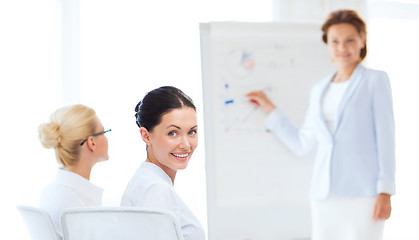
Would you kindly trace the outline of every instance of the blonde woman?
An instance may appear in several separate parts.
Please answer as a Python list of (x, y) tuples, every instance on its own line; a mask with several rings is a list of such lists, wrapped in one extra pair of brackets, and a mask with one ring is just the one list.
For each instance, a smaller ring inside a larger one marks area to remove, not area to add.
[(46, 210), (50, 215), (56, 227), (58, 234), (62, 235), (59, 219), (61, 211), (67, 208), (97, 206), (101, 205), (103, 189), (93, 184), (89, 181), (92, 168), (98, 162), (108, 160), (108, 142), (104, 134), (111, 129), (105, 131), (94, 110), (83, 105), (75, 105), (57, 109), (50, 117), (50, 122), (39, 125), (39, 136), (41, 142), (44, 147), (54, 149), (59, 168), (55, 180), (48, 186), (43, 191), (40, 203), (40, 208)]

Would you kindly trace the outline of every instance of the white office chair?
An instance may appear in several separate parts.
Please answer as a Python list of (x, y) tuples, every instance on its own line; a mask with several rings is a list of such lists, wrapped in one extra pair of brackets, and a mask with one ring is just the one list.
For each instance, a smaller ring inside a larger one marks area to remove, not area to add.
[(17, 208), (20, 213), (29, 233), (32, 240), (60, 240), (57, 234), (53, 223), (50, 217), (46, 211), (36, 208), (22, 205), (18, 205)]
[(96, 207), (92, 208), (81, 208), (64, 210), (61, 216), (61, 223), (63, 231), (63, 236), (64, 240), (153, 240), (183, 240), (183, 236), (180, 229), (178, 222), (170, 212), (162, 210), (130, 207)]

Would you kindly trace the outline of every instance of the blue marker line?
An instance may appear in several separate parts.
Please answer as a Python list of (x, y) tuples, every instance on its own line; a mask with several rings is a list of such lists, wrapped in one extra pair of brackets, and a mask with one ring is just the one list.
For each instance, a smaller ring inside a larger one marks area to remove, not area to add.
[(239, 97), (241, 98), (236, 98), (227, 100), (226, 99), (225, 104), (237, 103), (242, 102), (247, 102), (249, 101), (247, 97)]

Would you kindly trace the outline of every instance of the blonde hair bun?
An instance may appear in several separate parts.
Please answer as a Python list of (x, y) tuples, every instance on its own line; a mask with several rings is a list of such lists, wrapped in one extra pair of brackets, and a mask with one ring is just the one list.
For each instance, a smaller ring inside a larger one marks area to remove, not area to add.
[(40, 125), (38, 129), (39, 134), (39, 138), (42, 144), (45, 148), (54, 148), (58, 147), (60, 140), (60, 133), (59, 131), (60, 127), (57, 123), (51, 122), (49, 123), (45, 123)]
[(59, 164), (63, 166), (72, 166), (77, 163), (79, 158), (80, 144), (83, 139), (84, 138), (94, 133), (99, 122), (93, 109), (80, 104), (77, 104), (60, 108), (51, 114), (49, 122), (42, 124), (38, 127), (39, 138), (43, 146), (47, 148), (53, 148), (55, 151), (56, 158)]

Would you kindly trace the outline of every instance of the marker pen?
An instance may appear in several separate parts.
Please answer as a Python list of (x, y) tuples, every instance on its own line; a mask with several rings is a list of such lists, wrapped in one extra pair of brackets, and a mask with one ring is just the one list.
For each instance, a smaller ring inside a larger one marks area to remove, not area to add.
[(247, 102), (249, 101), (248, 97), (241, 97), (237, 98), (229, 99), (224, 102), (225, 104), (238, 103), (243, 102)]

